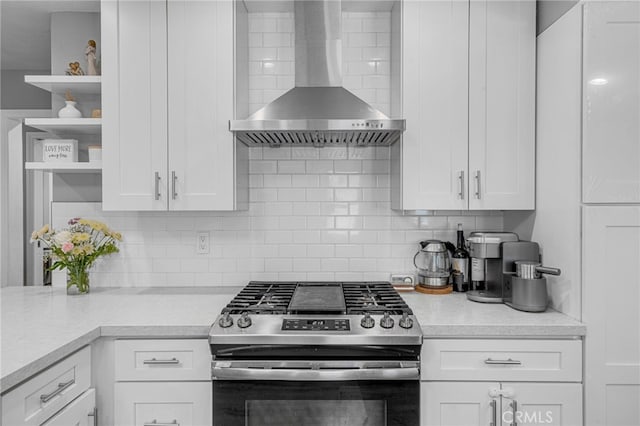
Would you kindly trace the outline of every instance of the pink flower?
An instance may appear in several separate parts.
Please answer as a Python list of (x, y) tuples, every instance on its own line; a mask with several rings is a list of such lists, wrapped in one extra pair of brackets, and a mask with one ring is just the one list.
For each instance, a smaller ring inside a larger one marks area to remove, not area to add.
[(68, 221), (69, 226), (70, 225), (74, 225), (81, 219), (76, 217), (77, 218), (73, 218)]
[(64, 253), (68, 253), (70, 251), (74, 248), (74, 244), (70, 242), (66, 242), (62, 244), (61, 248)]

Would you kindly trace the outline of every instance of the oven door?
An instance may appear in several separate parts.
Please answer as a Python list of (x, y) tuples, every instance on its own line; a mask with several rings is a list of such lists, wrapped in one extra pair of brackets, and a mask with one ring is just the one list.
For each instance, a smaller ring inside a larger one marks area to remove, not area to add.
[(357, 425), (378, 426), (410, 426), (419, 424), (419, 371), (417, 362), (401, 361), (214, 361), (212, 368), (213, 384), (213, 426), (334, 426), (338, 425), (353, 426)]

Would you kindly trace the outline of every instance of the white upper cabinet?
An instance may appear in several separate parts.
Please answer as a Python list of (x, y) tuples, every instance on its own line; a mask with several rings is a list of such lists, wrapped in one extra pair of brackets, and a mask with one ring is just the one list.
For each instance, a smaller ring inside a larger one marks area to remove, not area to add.
[(102, 5), (103, 59), (103, 209), (111, 210), (229, 210), (234, 208), (234, 138), (227, 128), (229, 119), (233, 117), (234, 68), (233, 53), (233, 2), (153, 1), (118, 1), (104, 0)]
[(469, 210), (526, 210), (535, 208), (535, 94), (536, 10), (535, 1), (470, 1), (469, 67)]
[(400, 89), (402, 101), (394, 103), (392, 115), (406, 117), (407, 127), (400, 144), (392, 147), (392, 188), (396, 190), (392, 197), (392, 208), (405, 210), (426, 209), (455, 210), (516, 210), (535, 209), (535, 4), (534, 0), (518, 1), (450, 1), (431, 2), (407, 1), (402, 3), (399, 49), (401, 53), (401, 78), (392, 78), (392, 87)]
[(632, 1), (620, 2), (587, 2), (584, 9), (583, 70), (583, 203), (640, 203), (640, 3)]
[(402, 109), (396, 115), (406, 118), (406, 130), (403, 134), (402, 149), (402, 209), (409, 210), (426, 208), (435, 209), (467, 209), (466, 187), (468, 156), (468, 48), (468, 20), (469, 6), (467, 2), (453, 0), (439, 2), (405, 1), (402, 8), (402, 49), (399, 44), (392, 54), (402, 51)]
[(233, 57), (233, 1), (186, 1), (168, 0), (168, 106), (169, 124), (168, 128), (170, 187), (169, 205), (171, 210), (228, 210), (233, 208), (234, 138), (228, 127), (228, 122), (233, 116), (234, 94)]

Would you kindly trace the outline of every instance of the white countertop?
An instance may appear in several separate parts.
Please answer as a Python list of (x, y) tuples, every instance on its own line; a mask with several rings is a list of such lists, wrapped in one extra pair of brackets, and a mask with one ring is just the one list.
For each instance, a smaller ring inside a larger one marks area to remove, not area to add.
[[(4, 391), (101, 336), (121, 337), (130, 336), (161, 337), (206, 337), (210, 326), (222, 309), (240, 289), (239, 287), (141, 288), (95, 288), (89, 295), (67, 296), (64, 289), (47, 287), (8, 287), (1, 290), (1, 320), (0, 389)], [(586, 335), (586, 325), (554, 311), (535, 314), (516, 311), (504, 305), (482, 304), (467, 301), (464, 295), (456, 294), (441, 296), (412, 293), (401, 293), (414, 312), (426, 337), (538, 337), (561, 336), (569, 337)]]

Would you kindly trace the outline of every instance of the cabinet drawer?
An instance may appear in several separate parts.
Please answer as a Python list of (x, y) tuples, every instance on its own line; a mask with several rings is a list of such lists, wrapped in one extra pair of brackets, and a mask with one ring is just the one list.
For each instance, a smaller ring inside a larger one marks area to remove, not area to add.
[(115, 425), (167, 425), (172, 424), (178, 426), (203, 426), (212, 424), (212, 386), (210, 382), (152, 382), (130, 382), (122, 383), (115, 384)]
[(95, 411), (95, 389), (89, 389), (58, 413), (41, 426), (68, 426), (72, 425), (79, 426), (90, 426), (96, 424), (94, 415), (98, 415)]
[(582, 382), (582, 342), (578, 340), (468, 340), (425, 339), (422, 350), (421, 380), (481, 380), (504, 381), (527, 381)]
[(8, 425), (39, 425), (61, 409), (79, 395), (89, 388), (91, 379), (91, 356), (90, 347), (86, 347), (48, 368), (6, 394), (2, 398), (2, 423)]
[(210, 380), (211, 356), (208, 341), (203, 339), (170, 340), (119, 340), (115, 342), (115, 381), (177, 381)]

